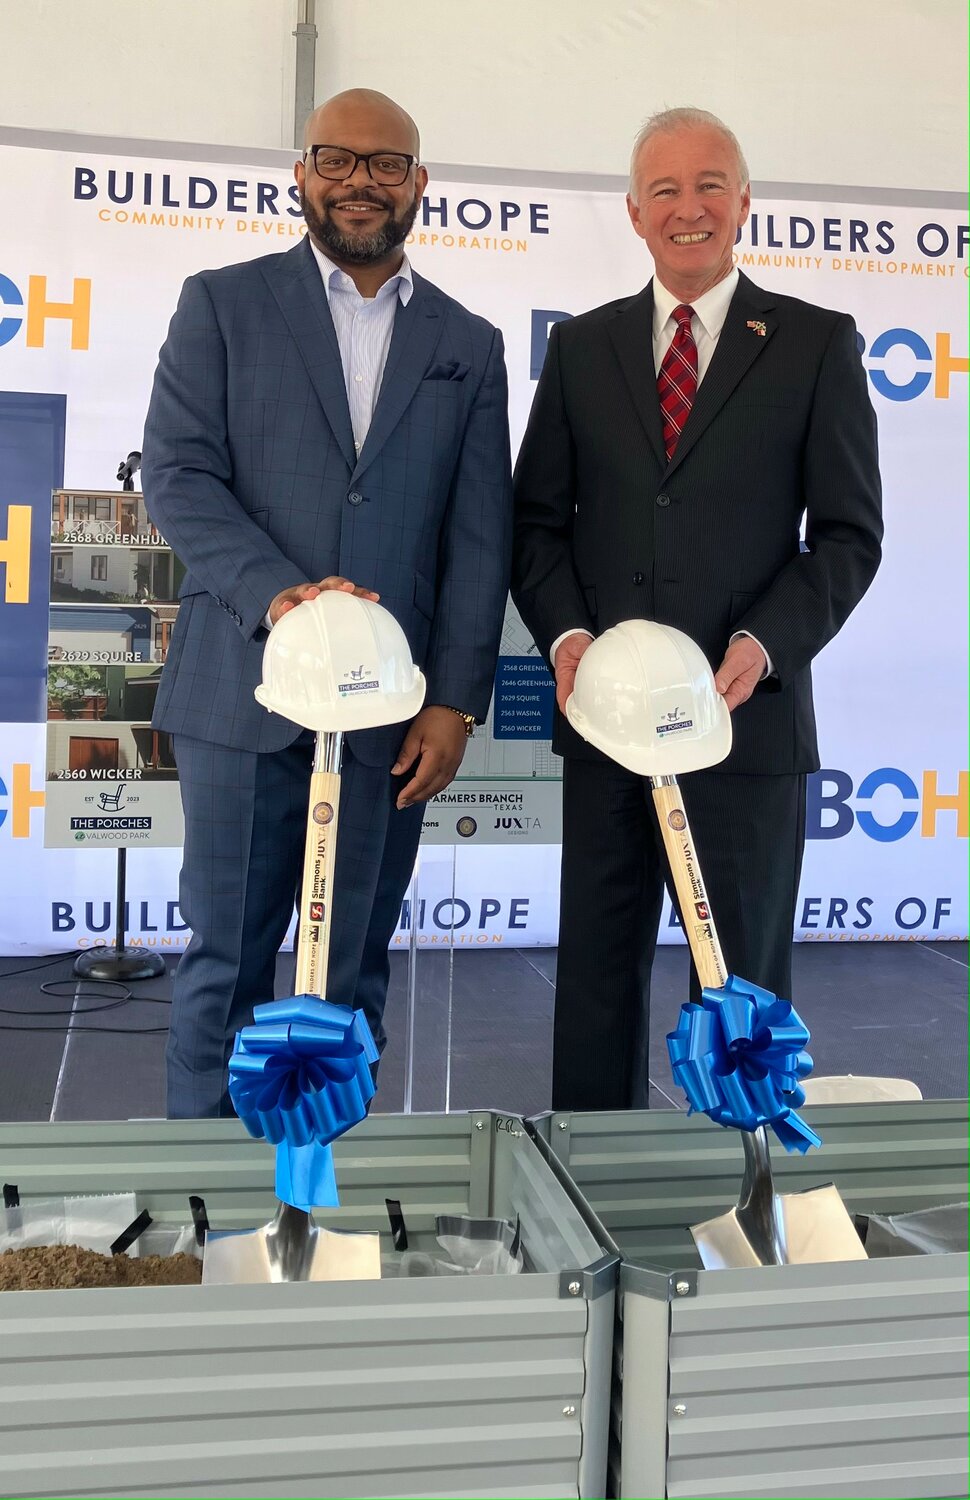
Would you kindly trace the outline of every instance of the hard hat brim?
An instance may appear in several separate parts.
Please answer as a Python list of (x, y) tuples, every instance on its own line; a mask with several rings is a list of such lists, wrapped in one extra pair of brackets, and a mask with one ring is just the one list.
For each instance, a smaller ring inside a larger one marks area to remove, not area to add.
[(692, 737), (689, 730), (683, 732), (674, 742), (652, 746), (619, 745), (608, 741), (596, 732), (573, 702), (572, 694), (566, 704), (566, 718), (575, 731), (588, 743), (598, 749), (610, 759), (635, 774), (650, 777), (684, 774), (716, 765), (723, 761), (731, 751), (732, 739), (730, 718), (719, 724), (716, 731)]
[(343, 733), (382, 727), (410, 720), (421, 710), (426, 692), (426, 679), (416, 670), (414, 688), (406, 694), (394, 694), (392, 700), (379, 693), (368, 700), (353, 700), (332, 705), (302, 704), (275, 699), (260, 683), (254, 689), (254, 696), (263, 707), (304, 728), (319, 732)]

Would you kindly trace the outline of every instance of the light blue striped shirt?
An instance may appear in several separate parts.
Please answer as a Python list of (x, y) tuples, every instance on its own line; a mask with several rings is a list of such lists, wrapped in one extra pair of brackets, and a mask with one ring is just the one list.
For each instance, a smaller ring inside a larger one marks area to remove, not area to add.
[(406, 306), (413, 293), (412, 271), (406, 255), (398, 272), (382, 285), (374, 298), (362, 297), (351, 277), (321, 252), (311, 239), (310, 246), (321, 273), (339, 345), (356, 449), (359, 455), (369, 429), (385, 369), (398, 303)]

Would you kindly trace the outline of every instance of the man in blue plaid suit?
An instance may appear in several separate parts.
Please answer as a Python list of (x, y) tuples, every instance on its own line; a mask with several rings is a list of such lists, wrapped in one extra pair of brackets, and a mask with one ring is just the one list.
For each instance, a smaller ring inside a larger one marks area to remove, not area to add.
[(427, 183), (414, 122), (386, 96), (356, 89), (327, 102), (308, 121), (305, 154), (294, 170), (309, 234), (292, 251), (197, 275), (187, 280), (160, 357), (144, 438), (143, 479), (149, 514), (187, 567), (178, 616), (158, 695), (154, 724), (173, 733), (187, 828), (179, 903), (193, 935), (176, 973), (168, 1054), (168, 1114), (176, 1118), (229, 1114), (226, 1067), (236, 1030), (251, 1021), (253, 1005), (273, 997), (276, 955), (291, 917), (302, 858), (313, 737), (254, 702), (267, 628), (321, 588), (344, 588), (381, 601), (398, 619), (429, 684), (424, 709), (410, 725), (350, 734), (345, 741), (328, 998), (362, 1008), (381, 1047), (389, 952), (419, 840), (423, 803), (456, 775), (470, 727), (488, 711), (510, 568), (511, 494), (506, 375), (501, 334), (413, 272), (402, 250)]

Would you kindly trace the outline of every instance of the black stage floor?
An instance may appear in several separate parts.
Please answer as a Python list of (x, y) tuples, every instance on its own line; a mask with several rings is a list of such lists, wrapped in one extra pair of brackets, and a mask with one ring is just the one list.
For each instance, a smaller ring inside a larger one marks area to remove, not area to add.
[[(910, 1078), (926, 1097), (967, 1097), (967, 943), (900, 943), (842, 945), (802, 944), (794, 948), (794, 999), (811, 1030), (816, 1075), (865, 1074)], [(72, 954), (40, 968), (40, 960), (0, 959), (0, 1120), (153, 1118), (164, 1114), (164, 1034), (147, 1028), (165, 1028), (170, 975), (132, 985), (133, 1000), (97, 1015), (44, 1017), (52, 1011), (70, 1009), (76, 985), (65, 985), (66, 997), (50, 998), (39, 992), (40, 981), (71, 976)], [(416, 1111), (445, 1108), (449, 974), (452, 990), (450, 1108), (490, 1107), (528, 1115), (548, 1108), (555, 949), (419, 953), (414, 1035), (415, 1064), (411, 1104)], [(668, 1109), (681, 1100), (671, 1082), (664, 1040), (686, 995), (687, 949), (660, 948), (654, 972), (650, 1058), (650, 1105)], [(395, 953), (386, 1022), (390, 1040), (382, 1066), (377, 1108), (390, 1113), (403, 1107), (407, 958)], [(276, 993), (292, 993), (293, 958), (280, 956)], [(105, 1003), (101, 996), (77, 1001), (77, 1010)], [(49, 1035), (22, 1029), (27, 1026), (53, 1027)]]

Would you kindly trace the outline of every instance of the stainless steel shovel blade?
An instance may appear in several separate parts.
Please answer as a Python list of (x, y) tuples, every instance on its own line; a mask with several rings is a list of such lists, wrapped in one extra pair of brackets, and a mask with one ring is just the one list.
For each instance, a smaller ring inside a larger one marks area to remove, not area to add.
[(691, 1233), (705, 1270), (738, 1269), (756, 1266), (867, 1259), (867, 1254), (853, 1222), (834, 1183), (802, 1192), (778, 1195), (774, 1191), (766, 1130), (762, 1127), (753, 1132), (741, 1132), (746, 1164), (737, 1206), (721, 1216), (691, 1227)]
[(272, 1223), (255, 1230), (210, 1231), (206, 1237), (203, 1260), (203, 1284), (248, 1284), (274, 1282), (356, 1280), (381, 1279), (380, 1238), (376, 1232), (341, 1232), (315, 1226), (311, 1214), (282, 1202)]

